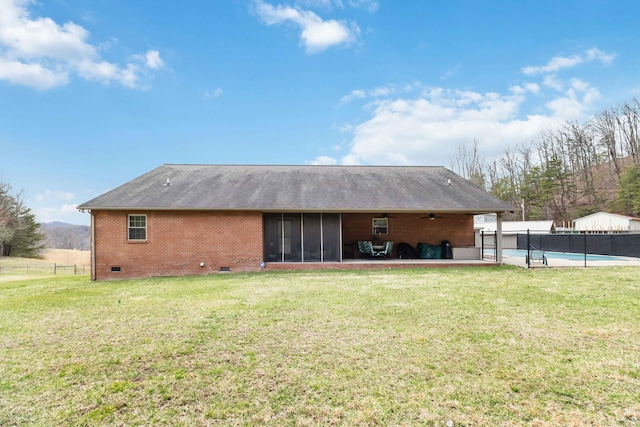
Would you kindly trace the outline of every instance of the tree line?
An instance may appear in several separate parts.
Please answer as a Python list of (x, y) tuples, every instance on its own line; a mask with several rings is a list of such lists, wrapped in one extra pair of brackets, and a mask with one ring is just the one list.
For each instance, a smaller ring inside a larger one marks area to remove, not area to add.
[(524, 142), (508, 149), (499, 157), (488, 162), (479, 156), (478, 143), (475, 139), (473, 144), (460, 146), (452, 159), (452, 167), (459, 174), (498, 197), (512, 204), (516, 210), (505, 219), (518, 219), (535, 220), (550, 219), (560, 223), (599, 211), (605, 211), (633, 216), (640, 214), (640, 101), (635, 98), (595, 115), (585, 122), (567, 121), (557, 128), (542, 132), (535, 140)]
[(35, 216), (25, 204), (23, 192), (13, 193), (11, 186), (6, 183), (0, 182), (0, 256), (33, 257), (37, 257), (39, 252), (44, 246), (43, 242), (45, 235), (40, 232), (40, 226), (36, 221)]
[(41, 230), (46, 236), (46, 248), (70, 249), (81, 250), (90, 250), (90, 227), (85, 225), (76, 225), (59, 222), (41, 223)]

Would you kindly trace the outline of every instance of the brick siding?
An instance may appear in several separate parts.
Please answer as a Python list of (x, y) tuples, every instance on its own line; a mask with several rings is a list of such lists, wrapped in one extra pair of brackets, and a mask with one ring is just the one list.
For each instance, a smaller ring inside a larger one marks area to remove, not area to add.
[[(93, 211), (94, 219), (95, 247), (95, 266), (94, 279), (98, 280), (158, 276), (173, 276), (210, 274), (228, 268), (231, 272), (260, 270), (263, 250), (262, 237), (262, 212), (245, 212), (135, 211)], [(127, 223), (129, 214), (147, 215), (147, 240), (139, 242), (127, 240)], [(119, 267), (121, 271), (112, 271), (112, 267)]]
[[(233, 212), (205, 211), (200, 212), (182, 211), (94, 211), (95, 259), (94, 280), (103, 280), (159, 276), (199, 275), (217, 273), (227, 268), (232, 272), (259, 271), (263, 256), (263, 230), (262, 213), (238, 211)], [(469, 214), (441, 214), (434, 220), (422, 218), (423, 214), (389, 214), (389, 235), (372, 236), (372, 218), (381, 216), (374, 214), (342, 214), (344, 258), (358, 257), (355, 245), (358, 240), (373, 240), (375, 236), (379, 241), (405, 242), (415, 246), (420, 242), (438, 245), (444, 240), (449, 240), (452, 246), (474, 246), (473, 216)], [(142, 242), (128, 241), (127, 236), (128, 214), (147, 215), (147, 240)], [(119, 267), (121, 271), (112, 271), (112, 267)], [(302, 262), (299, 268), (306, 268)]]

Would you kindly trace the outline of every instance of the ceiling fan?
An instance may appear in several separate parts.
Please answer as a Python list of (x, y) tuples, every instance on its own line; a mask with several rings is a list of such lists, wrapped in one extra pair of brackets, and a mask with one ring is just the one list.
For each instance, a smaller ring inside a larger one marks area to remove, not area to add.
[(427, 215), (420, 216), (419, 218), (425, 219), (434, 220), (437, 218), (443, 218), (440, 216), (438, 216), (432, 212)]

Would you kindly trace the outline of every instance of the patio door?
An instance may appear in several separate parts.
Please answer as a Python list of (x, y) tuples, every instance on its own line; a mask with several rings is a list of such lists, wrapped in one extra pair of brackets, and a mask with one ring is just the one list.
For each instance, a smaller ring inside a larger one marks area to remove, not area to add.
[(303, 245), (304, 249), (303, 254), (303, 261), (318, 262), (322, 261), (322, 239), (321, 241), (322, 233), (322, 215), (318, 213), (305, 213), (303, 216)]
[(341, 221), (340, 214), (322, 214), (322, 237), (323, 259), (324, 262), (337, 262), (341, 261)]

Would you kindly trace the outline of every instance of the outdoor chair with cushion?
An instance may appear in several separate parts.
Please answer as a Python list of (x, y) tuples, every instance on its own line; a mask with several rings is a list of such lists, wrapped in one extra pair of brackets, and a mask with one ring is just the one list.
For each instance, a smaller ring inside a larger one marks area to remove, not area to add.
[(382, 250), (378, 250), (378, 251), (374, 250), (374, 256), (378, 256), (386, 258), (388, 256), (390, 256), (393, 248), (393, 242), (388, 241), (384, 243), (384, 246)]
[[(367, 255), (364, 242), (359, 240), (358, 242), (357, 240), (358, 249), (358, 253), (359, 251), (360, 255)], [(369, 255), (371, 255), (371, 253), (368, 254)]]
[(372, 241), (358, 241), (358, 247), (360, 254), (366, 257), (381, 257), (385, 258), (391, 255), (392, 250), (393, 246), (393, 242), (385, 242), (381, 249), (377, 248), (374, 248)]
[(369, 257), (374, 256), (374, 252), (373, 245), (371, 241), (358, 241), (358, 247), (360, 254), (366, 257)]

